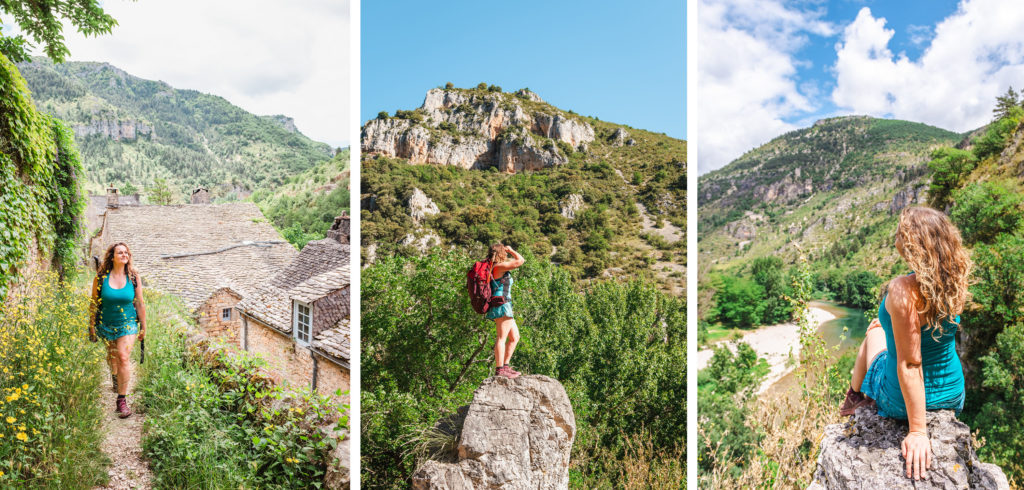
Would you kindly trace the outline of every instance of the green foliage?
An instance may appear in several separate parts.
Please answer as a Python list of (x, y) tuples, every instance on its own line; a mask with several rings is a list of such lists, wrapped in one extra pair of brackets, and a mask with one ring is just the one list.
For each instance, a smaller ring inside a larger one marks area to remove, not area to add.
[[(90, 0), (75, 2), (49, 0), (37, 1), (15, 0), (6, 0), (0, 4), (0, 10), (12, 17), (14, 21), (35, 43), (42, 44), (44, 51), (49, 58), (57, 62), (62, 62), (70, 52), (64, 42), (62, 31), (66, 22), (84, 36), (96, 36), (100, 34), (108, 34), (117, 23), (115, 19), (105, 13), (98, 0)], [(11, 60), (18, 62), (27, 60), (29, 48), (35, 47), (22, 34), (15, 37), (0, 37), (0, 54)]]
[(764, 307), (763, 302), (765, 295), (764, 288), (755, 282), (746, 278), (724, 275), (721, 278), (721, 286), (717, 288), (715, 295), (715, 302), (717, 310), (717, 320), (725, 326), (729, 327), (748, 328), (762, 324)]
[(0, 488), (92, 488), (106, 483), (109, 460), (97, 449), (104, 437), (102, 428), (103, 412), (109, 408), (99, 406), (97, 398), (103, 359), (102, 351), (89, 341), (86, 335), (89, 301), (81, 284), (77, 286), (58, 279), (56, 274), (48, 273), (27, 278), (23, 289), (0, 303), (0, 437)]
[[(262, 360), (244, 354), (228, 357), (222, 349), (215, 358), (185, 347), (185, 329), (166, 320), (182, 316), (181, 306), (169, 298), (153, 294), (146, 298), (154, 320), (147, 334), (151, 362), (142, 365), (137, 392), (147, 411), (142, 447), (154, 474), (154, 485), (161, 488), (309, 488), (312, 483), (321, 481), (332, 459), (330, 452), (336, 444), (337, 435), (317, 428), (337, 421), (339, 430), (347, 427), (345, 407), (327, 397), (304, 390), (289, 395), (256, 372)], [(293, 400), (277, 409), (274, 402), (286, 396)]]
[(997, 120), (991, 124), (983, 135), (972, 142), (974, 146), (972, 151), (979, 161), (998, 153), (1004, 149), (1011, 135), (1024, 119), (1024, 108), (1015, 106), (1009, 109), (1007, 115)]
[(289, 178), (283, 185), (270, 189), (261, 189), (251, 195), (251, 200), (258, 205), (263, 213), (290, 243), (301, 249), (307, 242), (324, 238), (335, 217), (350, 211), (349, 151), (346, 147), (331, 160), (320, 164), (302, 173)]
[(740, 472), (762, 436), (758, 431), (749, 429), (746, 424), (746, 411), (744, 407), (751, 399), (752, 392), (769, 369), (766, 361), (758, 358), (755, 351), (747, 343), (739, 342), (736, 347), (735, 355), (726, 347), (715, 347), (713, 356), (707, 367), (700, 371), (698, 378), (700, 409), (702, 413), (715, 415), (702, 419), (701, 429), (705, 436), (698, 443), (700, 447), (698, 463), (702, 472), (711, 471), (717, 466), (730, 466), (734, 472)]
[(71, 132), (63, 123), (36, 110), (23, 79), (15, 67), (8, 59), (0, 55), (0, 83), (5, 89), (0, 95), (0, 188), (4, 189), (4, 197), (0, 202), (0, 279), (0, 298), (5, 297), (8, 285), (22, 267), (32, 246), (52, 255), (52, 263), (58, 271), (70, 270), (74, 265), (76, 247), (81, 233), (80, 219), (85, 205), (79, 184), (82, 168), (80, 159), (71, 138)]
[(852, 272), (845, 278), (844, 282), (843, 293), (836, 298), (842, 303), (854, 308), (865, 310), (869, 310), (873, 307), (878, 304), (878, 297), (877, 289), (882, 281), (877, 275), (869, 271), (857, 270)]
[(952, 191), (960, 187), (965, 179), (976, 166), (979, 159), (975, 153), (950, 147), (942, 147), (932, 152), (932, 160), (927, 164), (933, 173), (929, 191), (929, 205), (940, 209), (945, 207)]
[[(583, 293), (575, 290), (572, 278), (564, 269), (526, 254), (526, 265), (516, 271), (513, 295), (517, 323), (523, 336), (512, 362), (523, 372), (553, 376), (565, 386), (573, 405), (578, 429), (570, 470), (575, 487), (616, 486), (622, 470), (614, 463), (625, 456), (625, 439), (646, 430), (655, 451), (674, 451), (685, 436), (685, 315), (682, 301), (657, 292), (649, 282), (595, 283)], [(460, 252), (435, 252), (423, 257), (386, 257), (363, 271), (362, 365), (363, 407), (362, 465), (364, 486), (404, 488), (417, 464), (413, 448), (417, 435), (471, 399), (473, 390), (492, 372), (493, 323), (472, 311), (464, 293), (464, 273), (473, 260)]]
[(1020, 485), (1024, 478), (1024, 463), (1021, 458), (1021, 452), (1024, 447), (1024, 431), (1020, 431), (1021, 415), (1024, 411), (1024, 359), (1024, 323), (1015, 323), (1006, 327), (996, 338), (995, 346), (986, 356), (981, 358), (984, 377), (983, 385), (986, 390), (986, 398), (975, 419), (975, 423), (981, 425), (981, 434), (986, 438), (986, 445), (978, 451), (981, 458), (994, 461), (1001, 466), (1013, 485)]
[(1010, 85), (1005, 95), (997, 97), (996, 102), (996, 106), (993, 110), (993, 122), (1010, 116), (1013, 109), (1022, 106), (1017, 92)]
[(179, 203), (181, 197), (174, 192), (164, 178), (155, 178), (152, 186), (147, 189), (147, 194), (148, 200), (151, 204), (166, 205)]
[(950, 217), (960, 230), (965, 244), (972, 245), (978, 242), (990, 243), (1002, 234), (1011, 234), (1020, 228), (1024, 211), (1024, 196), (1015, 183), (1008, 181), (994, 181), (971, 184), (955, 192), (952, 197), (955, 203), (950, 212)]
[(783, 263), (778, 257), (760, 257), (751, 262), (751, 274), (753, 279), (764, 291), (761, 314), (759, 322), (765, 324), (774, 324), (788, 321), (792, 313), (792, 306), (787, 298), (788, 290), (784, 276)]

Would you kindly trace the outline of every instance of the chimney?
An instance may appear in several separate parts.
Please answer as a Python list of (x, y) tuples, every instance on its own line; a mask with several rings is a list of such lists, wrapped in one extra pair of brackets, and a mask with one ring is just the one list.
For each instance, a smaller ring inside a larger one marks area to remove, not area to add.
[(108, 185), (107, 192), (107, 199), (106, 208), (118, 208), (119, 204), (119, 200), (118, 189)]
[(349, 237), (350, 235), (350, 218), (344, 211), (340, 216), (336, 217), (331, 227), (327, 233), (327, 238), (333, 239), (340, 243), (345, 244), (350, 243)]

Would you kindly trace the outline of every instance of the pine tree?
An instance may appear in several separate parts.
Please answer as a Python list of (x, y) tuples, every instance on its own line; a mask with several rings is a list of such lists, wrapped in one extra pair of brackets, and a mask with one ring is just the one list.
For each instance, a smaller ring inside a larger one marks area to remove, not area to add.
[(1021, 105), (1021, 101), (1017, 92), (1010, 86), (1004, 95), (997, 97), (997, 103), (995, 108), (993, 109), (994, 117), (993, 121), (1001, 119), (1009, 115), (1010, 110), (1015, 107)]

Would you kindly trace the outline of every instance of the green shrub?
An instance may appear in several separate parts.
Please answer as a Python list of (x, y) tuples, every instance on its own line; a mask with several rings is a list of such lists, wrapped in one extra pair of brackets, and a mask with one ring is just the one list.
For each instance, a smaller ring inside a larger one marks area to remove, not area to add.
[(1024, 211), (1024, 196), (1011, 181), (995, 181), (972, 184), (955, 192), (953, 199), (955, 203), (950, 212), (950, 218), (958, 226), (966, 245), (972, 245), (978, 242), (990, 243), (1002, 234), (1014, 232), (1020, 228)]

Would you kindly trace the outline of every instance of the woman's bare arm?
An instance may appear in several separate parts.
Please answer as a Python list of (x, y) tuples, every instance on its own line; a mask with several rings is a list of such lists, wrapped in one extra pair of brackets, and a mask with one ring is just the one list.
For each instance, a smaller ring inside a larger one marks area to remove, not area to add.
[(930, 466), (931, 454), (927, 431), (926, 414), (926, 401), (922, 366), (921, 343), (922, 328), (917, 310), (917, 296), (910, 278), (900, 278), (891, 286), (886, 302), (886, 308), (892, 318), (897, 360), (897, 373), (901, 390), (906, 407), (909, 425), (909, 433), (903, 442), (903, 454), (906, 459), (907, 477), (924, 478), (925, 468)]
[(134, 302), (138, 317), (139, 327), (139, 340), (144, 339), (146, 330), (146, 313), (141, 280), (137, 278), (135, 286), (135, 298)]
[(525, 263), (525, 259), (520, 254), (510, 247), (506, 247), (506, 252), (512, 256), (512, 258), (494, 265), (494, 275), (499, 276), (507, 271), (513, 270), (521, 266)]

